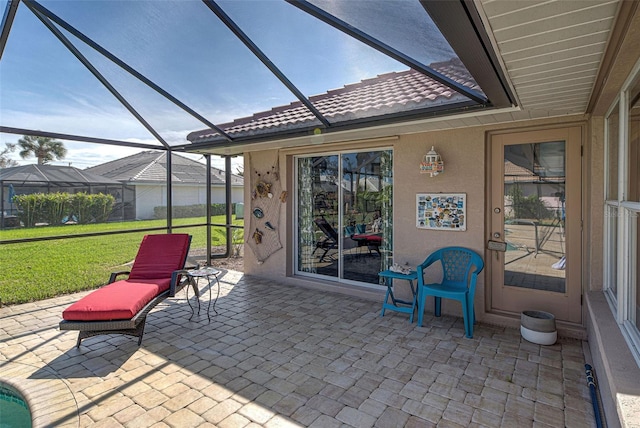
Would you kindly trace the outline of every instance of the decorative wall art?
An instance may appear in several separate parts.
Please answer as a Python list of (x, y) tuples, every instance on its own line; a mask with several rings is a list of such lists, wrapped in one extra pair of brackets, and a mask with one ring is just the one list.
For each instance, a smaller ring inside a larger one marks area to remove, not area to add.
[(269, 168), (259, 168), (249, 159), (251, 170), (250, 181), (253, 187), (251, 197), (251, 215), (249, 219), (249, 231), (247, 243), (254, 253), (259, 263), (263, 262), (272, 254), (282, 248), (279, 236), (279, 222), (282, 205), (286, 203), (288, 193), (282, 189), (279, 175), (278, 160), (278, 155), (276, 152), (276, 160)]
[(466, 193), (426, 193), (416, 195), (416, 227), (422, 229), (461, 231), (466, 231)]

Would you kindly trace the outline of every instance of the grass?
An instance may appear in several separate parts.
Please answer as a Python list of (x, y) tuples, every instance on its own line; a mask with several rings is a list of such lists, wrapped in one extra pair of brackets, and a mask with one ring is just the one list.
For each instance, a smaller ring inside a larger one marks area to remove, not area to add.
[[(0, 264), (2, 271), (0, 278), (0, 301), (2, 305), (22, 303), (50, 298), (58, 295), (96, 288), (107, 283), (110, 272), (127, 269), (125, 265), (133, 260), (142, 237), (148, 233), (162, 233), (164, 232), (138, 232), (92, 237), (86, 237), (4, 245), (0, 246)], [(135, 229), (165, 226), (166, 222), (162, 220), (87, 225), (73, 225), (5, 230), (0, 233), (0, 239), (4, 240), (50, 236), (67, 236), (76, 234)], [(200, 226), (174, 229), (175, 233), (188, 233), (192, 235), (191, 249), (206, 248), (206, 227)], [(212, 230), (212, 246), (225, 245), (223, 228)], [(204, 223), (206, 218), (175, 219), (173, 226)], [(224, 216), (212, 217), (212, 223), (225, 224)], [(242, 220), (233, 223), (243, 224)]]

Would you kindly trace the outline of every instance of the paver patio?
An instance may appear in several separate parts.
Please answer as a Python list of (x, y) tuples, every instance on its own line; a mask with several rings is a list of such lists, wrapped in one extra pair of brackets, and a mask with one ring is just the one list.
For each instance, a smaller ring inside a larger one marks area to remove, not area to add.
[(62, 310), (83, 293), (27, 304), (0, 308), (0, 378), (28, 389), (28, 399), (34, 403), (36, 422), (57, 426), (286, 427), (302, 426), (319, 427), (462, 427), (473, 426), (504, 427), (583, 427), (596, 426), (584, 371), (585, 357), (581, 340), (562, 338), (554, 346), (540, 346), (522, 340), (518, 330), (481, 324), (476, 326), (473, 339), (465, 339), (462, 319), (448, 316), (434, 318), (427, 312), (423, 328), (409, 323), (406, 314), (388, 313), (381, 319), (379, 302), (284, 285), (230, 271), (222, 275), (220, 297), (209, 325), (205, 313), (188, 322), (191, 313), (183, 292), (177, 298), (164, 300), (150, 315), (141, 347), (134, 338), (114, 334), (85, 339), (79, 350), (75, 348), (77, 333), (57, 330)]

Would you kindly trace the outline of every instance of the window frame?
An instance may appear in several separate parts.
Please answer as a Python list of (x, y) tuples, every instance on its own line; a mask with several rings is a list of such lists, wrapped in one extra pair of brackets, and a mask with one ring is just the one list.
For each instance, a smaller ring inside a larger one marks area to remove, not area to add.
[[(638, 325), (636, 307), (638, 289), (637, 285), (639, 270), (637, 265), (638, 255), (638, 228), (640, 228), (640, 202), (629, 200), (630, 150), (630, 92), (640, 79), (640, 59), (635, 65), (622, 86), (619, 95), (612, 104), (605, 117), (604, 136), (604, 158), (605, 162), (604, 181), (604, 226), (603, 291), (630, 350), (636, 362), (640, 367), (640, 329)], [(609, 123), (608, 119), (617, 110), (619, 115), (618, 150), (617, 162), (618, 178), (617, 200), (609, 200), (609, 171), (612, 161), (609, 157)], [(617, 258), (614, 266), (608, 256), (611, 250), (611, 240), (615, 233)], [(608, 217), (615, 206), (617, 210), (617, 228), (612, 228)], [(614, 294), (609, 282), (613, 268), (615, 269), (617, 286)]]
[[(603, 270), (603, 289), (608, 302), (617, 320), (621, 320), (621, 314), (618, 313), (618, 295), (619, 287), (611, 285), (611, 280), (614, 273), (613, 281), (617, 281), (619, 254), (619, 230), (620, 202), (619, 204), (620, 191), (619, 186), (616, 193), (618, 198), (609, 200), (610, 180), (609, 167), (611, 163), (609, 147), (611, 143), (609, 138), (610, 134), (610, 119), (614, 113), (618, 113), (618, 134), (617, 132), (618, 157), (617, 161), (619, 166), (620, 139), (622, 124), (621, 103), (620, 97), (618, 95), (605, 115), (604, 126), (604, 162), (605, 166), (603, 195), (604, 199), (604, 228), (603, 253), (605, 256)], [(615, 250), (615, 267), (610, 264), (611, 260), (609, 256)], [(615, 228), (612, 228), (611, 219), (613, 215), (618, 219), (615, 224)], [(615, 249), (612, 245), (612, 236), (615, 236)], [(620, 170), (618, 165), (618, 175), (620, 175)], [(619, 184), (619, 176), (617, 180)]]

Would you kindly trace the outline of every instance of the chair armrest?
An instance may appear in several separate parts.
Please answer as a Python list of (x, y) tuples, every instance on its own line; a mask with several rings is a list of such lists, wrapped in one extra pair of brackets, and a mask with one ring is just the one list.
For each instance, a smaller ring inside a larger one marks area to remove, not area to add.
[(130, 274), (130, 271), (118, 271), (120, 272), (115, 272), (111, 273), (108, 284), (109, 283), (110, 284), (116, 281), (117, 277), (121, 275), (126, 275)]
[(480, 271), (476, 270), (471, 273), (471, 275), (469, 285), (469, 294), (471, 298), (472, 302), (473, 301), (475, 294), (476, 285), (478, 276)]
[(439, 260), (440, 259), (429, 257), (424, 262), (417, 266), (416, 270), (420, 273), (418, 274), (422, 273), (423, 270), (427, 268), (435, 262)]
[(179, 269), (172, 273), (169, 293), (169, 297), (174, 297), (177, 293), (183, 289), (185, 285), (186, 285), (192, 281), (191, 277), (189, 275), (188, 269)]
[(418, 276), (418, 283), (420, 289), (423, 284), (424, 286), (424, 270), (426, 269), (435, 262), (440, 260), (439, 257), (435, 257), (435, 253), (429, 255), (427, 259), (422, 263), (416, 267), (416, 269)]

